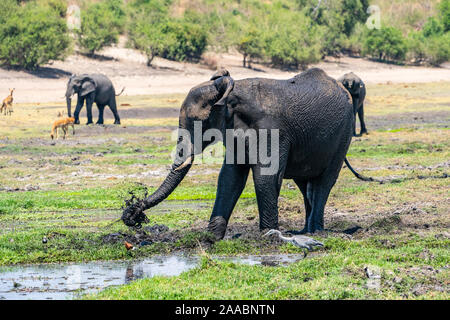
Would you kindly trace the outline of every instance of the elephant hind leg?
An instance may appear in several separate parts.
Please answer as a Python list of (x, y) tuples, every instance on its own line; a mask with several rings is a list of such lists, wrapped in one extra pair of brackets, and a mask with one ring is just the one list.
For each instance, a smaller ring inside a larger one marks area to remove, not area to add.
[[(307, 189), (307, 197), (311, 205), (311, 212), (307, 218), (303, 232), (310, 233), (315, 233), (313, 232), (324, 230), (324, 210), (331, 190), (336, 182), (343, 164), (345, 154), (337, 154), (327, 169), (318, 177), (308, 182)], [(348, 148), (342, 148), (340, 150), (346, 151)]]
[(97, 120), (96, 124), (103, 124), (104, 122), (104, 111), (105, 105), (101, 105), (97, 104), (99, 110), (98, 121)]
[(299, 179), (294, 179), (295, 184), (296, 183), (300, 190), (303, 196), (304, 203), (305, 209), (305, 225), (304, 229), (298, 232), (299, 231), (291, 231), (291, 233), (296, 234), (306, 233), (307, 222), (310, 216), (312, 210), (311, 199), (311, 184), (309, 184), (310, 193), (310, 197), (308, 199), (308, 181), (303, 181)]
[(367, 129), (364, 120), (364, 113), (363, 104), (358, 111), (358, 115), (360, 123), (361, 128), (360, 135), (365, 134), (367, 134)]
[(113, 114), (115, 119), (114, 124), (120, 124), (120, 119), (119, 115), (117, 111), (117, 107), (115, 97), (113, 97), (109, 105), (109, 107)]

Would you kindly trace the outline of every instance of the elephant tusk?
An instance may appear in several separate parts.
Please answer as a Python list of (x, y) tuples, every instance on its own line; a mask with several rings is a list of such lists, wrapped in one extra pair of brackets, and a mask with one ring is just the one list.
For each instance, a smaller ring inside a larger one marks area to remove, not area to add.
[(177, 171), (180, 170), (184, 168), (190, 164), (191, 164), (192, 158), (192, 156), (191, 156), (187, 158), (184, 163), (183, 162), (182, 164), (173, 170)]

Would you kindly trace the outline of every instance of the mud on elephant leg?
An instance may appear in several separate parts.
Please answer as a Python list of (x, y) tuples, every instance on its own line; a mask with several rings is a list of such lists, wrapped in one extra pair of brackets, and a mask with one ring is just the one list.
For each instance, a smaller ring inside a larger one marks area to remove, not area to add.
[(208, 226), (208, 230), (215, 235), (216, 239), (220, 240), (224, 237), (229, 219), (234, 208), (245, 186), (249, 172), (249, 167), (244, 165), (228, 164), (224, 163), (219, 175), (216, 198), (212, 214)]

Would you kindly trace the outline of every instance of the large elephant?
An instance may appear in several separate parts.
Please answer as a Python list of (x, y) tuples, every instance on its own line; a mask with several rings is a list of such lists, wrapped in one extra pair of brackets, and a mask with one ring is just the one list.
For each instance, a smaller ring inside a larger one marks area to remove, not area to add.
[(355, 130), (353, 133), (354, 136), (357, 136), (356, 131), (356, 114), (357, 112), (360, 122), (361, 129), (359, 136), (365, 133), (368, 134), (367, 129), (364, 120), (364, 101), (366, 94), (366, 90), (364, 82), (356, 75), (352, 72), (343, 75), (343, 76), (338, 79), (350, 93), (352, 97), (355, 120)]
[[(223, 238), (233, 209), (246, 184), (250, 169), (252, 170), (259, 213), (259, 225), (261, 229), (269, 228), (274, 229), (278, 228), (278, 199), (283, 179), (293, 179), (303, 194), (306, 212), (305, 227), (301, 232), (313, 233), (324, 228), (323, 218), (325, 205), (331, 190), (337, 179), (351, 141), (354, 128), (353, 111), (350, 95), (340, 83), (330, 77), (321, 69), (312, 68), (288, 80), (280, 80), (256, 78), (245, 79), (234, 81), (226, 70), (219, 71), (210, 80), (192, 88), (181, 106), (179, 121), (179, 131), (191, 133), (188, 137), (179, 134), (177, 146), (177, 156), (168, 175), (157, 190), (146, 198), (130, 204), (124, 209), (122, 220), (130, 227), (149, 221), (143, 211), (156, 205), (168, 197), (183, 179), (191, 167), (194, 155), (201, 153), (210, 144), (214, 142), (204, 138), (200, 144), (194, 139), (196, 128), (201, 127), (204, 134), (207, 129), (217, 129), (222, 135), (227, 154), (219, 175), (216, 198), (208, 228), (219, 240)], [(276, 160), (278, 164), (276, 172), (269, 174), (263, 172), (269, 166), (259, 155), (257, 161), (252, 163), (248, 160), (252, 145), (248, 139), (244, 140), (245, 162), (235, 162), (240, 150), (229, 151), (230, 139), (235, 145), (237, 137), (242, 135), (228, 135), (231, 128), (231, 132), (245, 132), (253, 128), (261, 138), (264, 133), (269, 133), (270, 137), (266, 137), (266, 141), (271, 141), (270, 145), (276, 145), (271, 139), (278, 132), (278, 150), (269, 147), (270, 153), (277, 155)]]
[[(74, 114), (75, 124), (79, 124), (79, 114), (86, 100), (87, 116), (88, 119), (87, 124), (93, 123), (92, 118), (92, 104), (95, 102), (99, 110), (99, 115), (97, 124), (103, 124), (104, 121), (103, 116), (105, 106), (108, 105), (114, 116), (115, 120), (114, 124), (120, 124), (120, 118), (117, 111), (115, 88), (109, 78), (101, 74), (84, 74), (78, 76), (72, 75), (67, 83), (66, 97), (68, 117), (71, 117), (71, 101), (72, 97), (76, 92), (78, 95), (77, 104)], [(119, 95), (123, 92), (123, 88), (122, 91)]]

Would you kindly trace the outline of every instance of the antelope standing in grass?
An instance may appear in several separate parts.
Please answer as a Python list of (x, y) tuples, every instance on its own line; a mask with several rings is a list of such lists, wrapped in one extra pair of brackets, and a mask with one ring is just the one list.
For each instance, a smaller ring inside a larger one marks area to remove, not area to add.
[(13, 111), (12, 109), (13, 95), (13, 91), (16, 89), (12, 88), (14, 89), (9, 89), (10, 93), (7, 97), (3, 100), (2, 105), (0, 109), (0, 115), (3, 111), (4, 112), (5, 116), (8, 112), (10, 116)]

